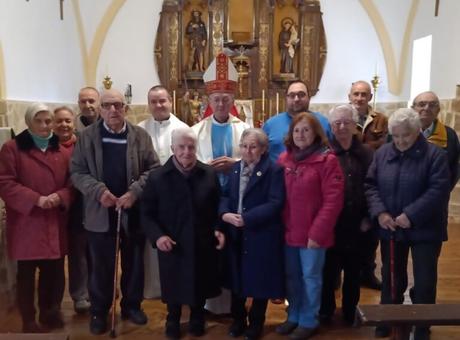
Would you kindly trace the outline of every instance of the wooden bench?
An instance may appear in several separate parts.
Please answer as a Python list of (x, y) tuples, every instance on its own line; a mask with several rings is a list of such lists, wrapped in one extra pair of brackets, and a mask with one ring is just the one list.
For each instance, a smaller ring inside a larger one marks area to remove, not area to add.
[(357, 307), (357, 318), (359, 323), (366, 326), (390, 326), (393, 330), (391, 339), (404, 340), (409, 339), (411, 327), (416, 326), (447, 325), (460, 325), (460, 304), (416, 304), (400, 305), (388, 304), (386, 305), (361, 305)]

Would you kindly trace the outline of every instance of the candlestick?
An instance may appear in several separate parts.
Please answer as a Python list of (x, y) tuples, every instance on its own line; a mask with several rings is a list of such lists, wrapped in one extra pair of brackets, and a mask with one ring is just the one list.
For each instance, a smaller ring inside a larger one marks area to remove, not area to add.
[(277, 91), (276, 96), (276, 114), (279, 113), (279, 94)]
[(175, 116), (176, 114), (176, 92), (177, 91), (173, 90), (173, 112)]
[(378, 75), (376, 73), (375, 76), (372, 78), (371, 83), (373, 87), (373, 109), (374, 111), (376, 107), (376, 103), (377, 91), (380, 84), (380, 79)]
[(264, 114), (265, 108), (265, 90), (262, 90), (262, 114)]

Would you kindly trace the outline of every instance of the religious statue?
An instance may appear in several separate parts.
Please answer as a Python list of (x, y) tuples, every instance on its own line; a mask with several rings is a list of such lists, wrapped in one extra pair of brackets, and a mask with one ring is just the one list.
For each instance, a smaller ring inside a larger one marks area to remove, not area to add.
[(294, 64), (295, 50), (297, 47), (300, 40), (292, 18), (287, 17), (283, 19), (282, 18), (281, 23), (282, 29), (279, 35), (279, 45), (281, 58), (280, 67), (280, 73), (294, 73)]
[(185, 112), (187, 113), (186, 118), (186, 123), (190, 126), (191, 126), (197, 123), (201, 120), (202, 116), (201, 110), (202, 104), (199, 97), (199, 93), (196, 91), (193, 92), (193, 96), (191, 99), (189, 91), (187, 91), (184, 96)]
[(186, 27), (186, 35), (189, 40), (190, 44), (190, 51), (188, 67), (189, 71), (194, 71), (203, 72), (206, 67), (204, 59), (205, 53), (205, 49), (207, 42), (207, 32), (205, 24), (201, 18), (202, 13), (197, 10), (191, 10), (192, 17), (190, 21)]

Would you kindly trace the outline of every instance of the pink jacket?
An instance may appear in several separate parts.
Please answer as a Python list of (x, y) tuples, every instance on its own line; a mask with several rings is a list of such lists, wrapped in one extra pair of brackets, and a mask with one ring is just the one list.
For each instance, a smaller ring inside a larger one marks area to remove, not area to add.
[[(46, 259), (55, 259), (64, 257), (67, 252), (67, 212), (73, 196), (69, 178), (69, 152), (64, 152), (59, 148), (57, 137), (53, 136), (46, 152), (41, 151), (35, 147), (28, 131), (23, 131), (15, 139), (4, 144), (0, 152), (0, 196), (6, 203), (7, 226), (6, 231), (10, 259), (21, 260)], [(61, 198), (62, 206), (50, 209), (42, 209), (35, 205), (41, 195), (48, 195), (56, 192)]]
[(316, 153), (299, 162), (295, 161), (291, 153), (283, 152), (280, 156), (278, 162), (284, 169), (284, 175), (286, 187), (286, 202), (283, 215), (285, 226), (285, 241), (288, 246), (306, 247), (310, 238), (326, 249), (334, 244), (334, 227), (343, 205), (344, 185), (343, 174), (338, 160), (333, 153), (328, 151), (320, 153)]

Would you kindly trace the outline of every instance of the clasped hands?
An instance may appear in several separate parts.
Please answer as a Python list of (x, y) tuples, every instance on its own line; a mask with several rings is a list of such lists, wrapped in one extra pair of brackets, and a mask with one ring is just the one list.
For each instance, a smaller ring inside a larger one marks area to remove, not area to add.
[(404, 228), (402, 229), (407, 229), (411, 227), (411, 223), (409, 219), (405, 213), (400, 214), (399, 216), (394, 219), (392, 217), (389, 213), (385, 212), (380, 214), (379, 213), (378, 219), (379, 225), (384, 229), (395, 231), (397, 227)]
[(114, 195), (107, 189), (102, 193), (102, 194), (99, 200), (103, 207), (107, 208), (115, 206), (116, 210), (123, 209), (128, 209), (132, 207), (136, 200), (136, 198), (134, 194), (130, 191), (128, 191), (124, 194), (118, 198)]
[(43, 209), (49, 209), (57, 207), (61, 204), (61, 200), (60, 196), (56, 193), (53, 193), (47, 196), (40, 196), (36, 204), (39, 207)]
[[(168, 236), (161, 236), (156, 242), (157, 249), (164, 252), (169, 252), (177, 245), (176, 241), (175, 241)], [(216, 249), (220, 250), (224, 248), (225, 242), (225, 237), (223, 233), (219, 231), (215, 230), (214, 234), (217, 239), (218, 243), (216, 247)]]

